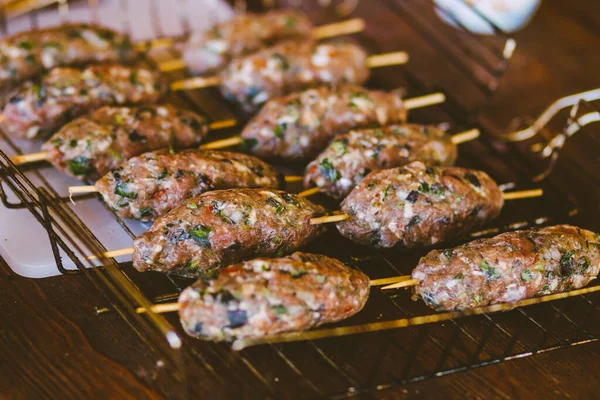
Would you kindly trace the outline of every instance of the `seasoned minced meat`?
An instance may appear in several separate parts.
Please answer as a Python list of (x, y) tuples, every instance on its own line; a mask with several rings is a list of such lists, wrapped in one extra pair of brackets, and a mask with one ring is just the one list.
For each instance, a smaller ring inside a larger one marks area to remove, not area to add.
[(452, 249), (442, 250), (434, 250), (421, 259), (411, 276), (419, 282), (415, 287), (415, 294), (424, 300), (430, 307), (441, 310), (459, 310), (501, 303), (514, 302), (528, 298), (581, 288), (597, 277), (600, 270), (600, 235), (568, 224), (542, 228), (504, 233), (489, 239), (480, 239)]
[(192, 197), (211, 190), (249, 187), (254, 188), (271, 188), (278, 189), (282, 187), (283, 177), (274, 167), (254, 157), (245, 154), (222, 151), (185, 150), (177, 153), (165, 149), (147, 153), (130, 159), (100, 179), (95, 185), (108, 205), (121, 217), (139, 219), (145, 221), (153, 220)]
[(337, 260), (321, 255), (296, 252), (290, 256), (276, 259), (261, 258), (234, 265), (219, 271), (218, 276), (212, 279), (202, 279), (182, 292), (179, 301), (182, 306), (179, 312), (182, 325), (187, 333), (192, 336), (215, 341), (230, 341), (243, 338), (254, 338), (286, 331), (303, 331), (327, 323), (343, 320), (359, 312), (367, 302), (369, 291), (369, 278), (362, 273), (349, 268)]
[(267, 46), (271, 46), (277, 42), (288, 39), (310, 39), (312, 32), (312, 25), (306, 14), (300, 11), (288, 10), (275, 10), (260, 14), (248, 13), (242, 14), (228, 21), (216, 25), (210, 30), (193, 34), (187, 43), (183, 53), (183, 57), (189, 70), (196, 74), (205, 74), (226, 66), (232, 59), (255, 52)]
[(363, 49), (353, 44), (347, 43), (336, 43), (316, 44), (311, 41), (287, 41), (270, 48), (265, 49), (250, 55), (233, 60), (221, 74), (221, 89), (225, 97), (239, 104), (245, 111), (250, 113), (255, 112), (269, 99), (305, 89), (312, 86), (325, 85), (333, 86), (345, 83), (361, 84), (367, 80), (370, 73), (366, 63), (367, 55)]
[(327, 145), (335, 135), (346, 133), (349, 129), (406, 122), (407, 111), (399, 94), (395, 92), (387, 92), (370, 90), (354, 85), (342, 85), (336, 88), (332, 88), (324, 86), (295, 93), (268, 101), (258, 114), (245, 127), (241, 135), (247, 148), (260, 157), (301, 161), (314, 159)]
[(97, 179), (130, 158), (145, 152), (170, 146), (174, 148), (184, 148), (198, 145), (208, 132), (208, 122), (206, 118), (191, 111), (178, 109), (170, 105), (150, 105), (136, 108), (122, 107), (103, 107), (86, 116), (77, 119), (67, 124), (41, 147), (48, 153), (48, 160), (58, 169), (78, 179)]
[(14, 93), (9, 98), (2, 111), (2, 126), (7, 131), (29, 139), (47, 136), (70, 120), (81, 115), (106, 105), (132, 105), (156, 102), (166, 91), (167, 87), (157, 72), (144, 67), (129, 67), (113, 64), (91, 66), (84, 69), (66, 68), (55, 68), (39, 80), (26, 82)]
[(56, 67), (80, 65), (98, 62), (127, 62), (133, 60), (137, 55), (133, 48), (128, 36), (116, 32), (108, 28), (87, 24), (65, 24), (49, 28), (23, 32), (0, 39), (0, 93), (4, 93), (13, 88), (23, 81)]
[(402, 167), (371, 172), (348, 196), (341, 204), (341, 212), (351, 215), (349, 219), (336, 224), (341, 234), (357, 243), (377, 248), (388, 248), (398, 245), (408, 248), (431, 245), (455, 237), (459, 237), (484, 224), (498, 215), (503, 205), (502, 192), (494, 181), (485, 173), (481, 171), (455, 167), (431, 167), (417, 161)]
[(452, 166), (457, 158), (457, 148), (452, 142), (451, 137), (438, 127), (412, 124), (387, 126), (383, 128), (354, 130), (346, 134), (336, 136), (326, 149), (313, 161), (306, 168), (304, 183), (306, 188), (316, 186), (320, 188), (323, 193), (338, 199), (346, 197), (354, 187), (360, 183), (364, 177), (372, 171), (402, 166), (414, 161), (420, 161), (433, 166)]
[(296, 195), (277, 190), (257, 189), (232, 189), (207, 192), (191, 199), (157, 219), (149, 231), (134, 240), (133, 266), (140, 271), (151, 270), (176, 273), (187, 276), (199, 276), (217, 268), (256, 257), (280, 256), (291, 253), (319, 236), (326, 228), (322, 225), (310, 225), (310, 219), (324, 215), (324, 208)]

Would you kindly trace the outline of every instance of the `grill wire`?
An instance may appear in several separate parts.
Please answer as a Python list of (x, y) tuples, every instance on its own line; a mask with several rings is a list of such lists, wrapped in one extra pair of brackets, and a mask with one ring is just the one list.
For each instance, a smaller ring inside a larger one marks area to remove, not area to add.
[[(226, 344), (206, 343), (181, 335), (176, 315), (135, 314), (135, 307), (172, 300), (191, 281), (157, 273), (138, 273), (128, 264), (100, 258), (101, 267), (93, 268), (83, 255), (103, 253), (104, 246), (69, 207), (67, 200), (54, 190), (34, 164), (19, 172), (4, 152), (0, 151), (0, 198), (6, 208), (28, 209), (48, 233), (58, 268), (64, 274), (85, 274), (105, 297), (108, 310), (119, 313), (156, 356), (165, 374), (177, 384), (165, 389), (174, 397), (200, 397), (207, 387), (237, 397), (246, 395), (275, 397), (312, 396), (344, 397), (374, 392), (395, 386), (599, 340), (600, 296), (596, 293), (499, 313), (452, 319), (446, 322), (366, 334), (285, 344), (273, 344), (249, 348), (241, 352), (232, 352)], [(387, 0), (383, 2), (389, 9), (392, 17), (399, 20), (457, 71), (475, 89), (474, 96), (484, 98), (494, 91), (515, 45), (514, 39), (499, 32), (492, 38), (482, 38), (462, 32), (463, 40), (451, 44), (432, 28), (432, 19), (426, 20), (423, 5), (431, 2)], [(506, 230), (553, 223), (586, 221), (586, 212), (578, 203), (576, 193), (570, 193), (560, 181), (570, 174), (579, 174), (579, 182), (598, 183), (593, 177), (583, 175), (580, 167), (574, 161), (561, 159), (556, 168), (562, 172), (543, 181), (544, 199), (509, 202), (498, 220), (487, 230), (472, 235), (476, 237), (490, 236)], [(307, 249), (336, 257), (374, 278), (408, 274), (424, 252), (377, 251), (351, 246), (330, 230), (325, 238)], [(531, 184), (533, 162), (518, 152), (503, 152), (486, 140), (484, 139), (461, 146), (460, 165), (486, 170), (499, 182), (515, 182), (519, 188)], [(404, 290), (386, 293), (374, 289), (365, 310), (338, 326), (352, 325), (432, 314), (423, 303), (410, 301), (410, 294)], [(468, 108), (461, 99), (447, 91), (447, 104), (413, 112), (410, 118), (417, 122), (449, 122), (456, 131), (469, 126)], [(215, 120), (231, 118), (236, 114), (216, 95), (215, 90), (169, 95), (168, 101), (204, 112)], [(376, 87), (406, 86), (413, 95), (444, 89), (410, 72), (410, 67), (398, 69), (398, 78), (392, 83), (375, 72), (371, 83)], [(356, 39), (373, 53), (388, 51), (367, 31)], [(163, 30), (159, 20), (159, 1), (148, 2), (156, 36), (161, 36)], [(177, 57), (173, 50), (154, 51), (147, 61), (153, 63)], [(129, 32), (130, 1), (120, 0), (124, 31)], [(330, 8), (319, 10), (317, 4), (305, 6), (310, 12), (316, 9), (330, 21), (336, 17)], [(61, 252), (76, 263), (78, 270), (68, 270), (63, 267)], [(6, 35), (8, 22), (3, 8), (0, 17), (0, 30)], [(97, 0), (89, 0), (90, 16), (97, 21)], [(1, 139), (16, 152), (21, 152), (4, 132), (0, 132)], [(112, 215), (133, 240), (135, 235), (119, 217)], [(184, 11), (179, 12), (185, 33), (191, 28)], [(37, 13), (34, 9), (29, 12), (32, 27), (38, 27)], [(62, 15), (68, 16), (68, 2), (59, 0)], [(78, 196), (77, 201), (98, 201), (95, 196)], [(16, 195), (18, 201), (10, 201), (6, 188)], [(183, 78), (185, 73), (172, 73), (172, 79)], [(31, 182), (31, 176), (42, 183), (36, 188)], [(189, 0), (176, 2), (184, 10)], [(98, 323), (108, 317), (99, 312)], [(411, 61), (421, 55), (413, 51)]]

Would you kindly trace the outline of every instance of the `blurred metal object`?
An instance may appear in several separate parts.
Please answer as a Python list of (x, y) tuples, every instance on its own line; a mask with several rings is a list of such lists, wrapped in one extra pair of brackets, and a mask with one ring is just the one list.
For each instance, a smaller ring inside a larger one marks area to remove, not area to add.
[(581, 101), (592, 101), (600, 99), (600, 88), (578, 93), (558, 99), (551, 105), (528, 127), (522, 130), (509, 133), (494, 134), (495, 138), (508, 142), (518, 142), (530, 139), (537, 135), (558, 113), (566, 108), (575, 106)]
[(550, 159), (550, 162), (543, 172), (533, 177), (533, 181), (539, 182), (547, 178), (551, 173), (555, 166), (558, 159), (560, 150), (562, 149), (568, 139), (581, 130), (585, 126), (595, 122), (600, 122), (600, 109), (588, 101), (582, 99), (572, 107), (569, 118), (566, 125), (563, 130), (548, 141), (545, 146), (541, 143), (537, 143), (530, 146), (531, 151), (538, 154), (543, 159)]

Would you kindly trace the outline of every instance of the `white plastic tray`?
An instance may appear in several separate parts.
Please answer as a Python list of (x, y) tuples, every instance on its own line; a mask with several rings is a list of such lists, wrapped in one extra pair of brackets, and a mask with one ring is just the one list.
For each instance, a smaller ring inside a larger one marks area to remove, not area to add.
[[(0, 254), (14, 271), (20, 275), (33, 278), (41, 278), (60, 274), (54, 259), (47, 232), (27, 209), (7, 209), (0, 203)], [(206, 29), (212, 23), (230, 18), (232, 14), (231, 8), (221, 0), (202, 2), (157, 2), (161, 8), (159, 13), (160, 25), (165, 35), (177, 35), (182, 33), (178, 13), (182, 12), (174, 5), (188, 3), (187, 13), (193, 29)], [(69, 205), (88, 227), (109, 250), (132, 246), (131, 239), (98, 199), (93, 198), (79, 201), (76, 205)], [(143, 40), (153, 37), (149, 6), (150, 2), (143, 0), (134, 0), (129, 2), (130, 12), (129, 18), (133, 40)], [(82, 183), (60, 173), (47, 164), (38, 170), (59, 194), (66, 194), (70, 186)], [(119, 29), (121, 20), (119, 0), (105, 0), (99, 3), (99, 15), (104, 25)], [(30, 18), (25, 16), (9, 21), (8, 25), (10, 33), (30, 29)], [(54, 10), (39, 13), (40, 27), (51, 26), (59, 23), (58, 13)], [(76, 6), (70, 10), (70, 20), (75, 21), (90, 21), (90, 11), (85, 7)], [(24, 153), (39, 152), (42, 141), (14, 140)], [(149, 223), (132, 222), (127, 224), (135, 234), (141, 234), (149, 228)], [(63, 254), (62, 258), (64, 267), (68, 269), (75, 269), (73, 262)], [(15, 155), (1, 138), (0, 149), (11, 155)], [(37, 186), (41, 180), (33, 173), (26, 174)], [(11, 202), (19, 202), (15, 195), (7, 190)], [(131, 256), (122, 256), (117, 261), (127, 261)]]

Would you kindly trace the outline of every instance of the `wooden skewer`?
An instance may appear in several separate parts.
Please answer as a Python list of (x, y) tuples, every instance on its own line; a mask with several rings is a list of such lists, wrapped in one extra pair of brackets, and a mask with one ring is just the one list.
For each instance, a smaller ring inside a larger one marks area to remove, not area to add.
[[(70, 186), (68, 190), (69, 191), (69, 195), (85, 193), (90, 193), (99, 192), (98, 188), (94, 185), (83, 185), (79, 186)], [(284, 177), (285, 182), (290, 183), (297, 182), (302, 180), (305, 178), (302, 176), (289, 175)]]
[(315, 218), (310, 219), (310, 225), (318, 225), (328, 223), (333, 223), (343, 221), (350, 218), (350, 215), (346, 214), (338, 214), (334, 215)]
[[(506, 193), (502, 195), (506, 200), (521, 199), (525, 198), (538, 197), (543, 195), (543, 189), (535, 189), (533, 190), (519, 191)], [(339, 222), (350, 218), (350, 215), (346, 214), (334, 214), (336, 215), (324, 216), (310, 219), (310, 224), (315, 225)], [(104, 257), (112, 258), (133, 253), (135, 249), (131, 248), (125, 248), (104, 253)], [(89, 256), (88, 259), (94, 259), (98, 256)]]
[(511, 192), (503, 193), (503, 199), (506, 200), (512, 200), (530, 198), (539, 197), (543, 196), (543, 190), (541, 189), (531, 189), (533, 190), (528, 190)]
[(48, 155), (47, 152), (39, 152), (37, 153), (33, 153), (21, 155), (19, 155), (11, 157), (11, 161), (16, 165), (21, 165), (23, 164), (37, 162), (46, 160)]
[(382, 287), (381, 290), (387, 290), (399, 288), (408, 287), (414, 286), (418, 284), (418, 281), (415, 279), (411, 279), (411, 275), (407, 275), (405, 280), (388, 285)]
[(456, 145), (471, 141), (479, 137), (480, 133), (479, 129), (471, 129), (466, 131), (452, 135), (451, 139), (452, 143)]
[(446, 99), (444, 93), (435, 93), (428, 95), (422, 96), (404, 100), (404, 107), (409, 110), (426, 107), (434, 105), (443, 103)]
[[(175, 91), (197, 89), (221, 85), (221, 81), (219, 76), (209, 76), (205, 77), (196, 77), (174, 82), (171, 85), (171, 90)], [(382, 67), (394, 65), (400, 65), (405, 64), (408, 60), (408, 54), (404, 52), (395, 52), (391, 53), (388, 53), (367, 57), (367, 65), (370, 68)], [(433, 104), (441, 102), (440, 100)], [(405, 106), (410, 109), (408, 105)]]
[[(177, 302), (168, 303), (158, 304), (151, 306), (150, 309), (155, 313), (162, 313), (173, 312), (177, 311), (181, 308), (181, 304)], [(395, 276), (397, 277), (384, 278), (372, 280), (370, 282), (370, 286), (373, 287), (385, 285), (392, 283), (401, 283), (405, 281), (411, 277), (409, 276)], [(147, 312), (147, 308), (143, 307), (136, 308), (136, 313), (143, 313)]]
[(300, 176), (290, 175), (284, 177), (286, 183), (292, 183), (296, 182), (303, 181), (304, 177), (305, 176)]
[[(332, 37), (357, 33), (363, 31), (365, 27), (365, 23), (363, 19), (359, 18), (355, 18), (344, 21), (333, 23), (316, 27), (312, 30), (312, 35), (315, 40), (320, 40)], [(164, 62), (159, 65), (159, 70), (162, 72), (170, 72), (187, 67), (184, 59), (176, 59), (174, 60)], [(159, 39), (154, 42), (141, 43), (135, 46), (138, 50), (143, 51), (152, 48), (152, 49), (156, 48), (167, 47), (173, 44), (171, 40), (170, 44), (168, 39)]]
[[(451, 139), (452, 143), (457, 145), (468, 141), (476, 139), (480, 135), (480, 131), (477, 129), (472, 129), (453, 135)], [(307, 197), (318, 193), (322, 190), (318, 187), (314, 187), (301, 192), (297, 195), (300, 197)]]
[[(132, 248), (127, 248), (110, 251), (103, 253), (103, 256), (107, 258), (115, 258), (120, 256), (132, 254), (134, 253), (134, 249), (131, 247)], [(98, 258), (96, 255), (91, 255), (93, 256), (88, 256), (87, 259), (90, 260)]]
[(361, 32), (365, 29), (365, 23), (363, 19), (359, 18), (353, 18), (348, 20), (339, 22), (332, 23), (315, 27), (312, 31), (312, 35), (315, 40), (320, 40), (333, 37)]
[(322, 190), (318, 187), (314, 187), (303, 191), (298, 194), (298, 197), (308, 197), (318, 193)]
[(233, 119), (227, 119), (225, 120), (217, 121), (210, 123), (208, 127), (210, 131), (214, 130), (217, 130), (229, 128), (234, 127), (237, 125), (237, 120)]
[(90, 193), (99, 192), (98, 188), (94, 185), (84, 185), (80, 186), (70, 186), (68, 190), (69, 191), (69, 195), (85, 193)]
[(243, 141), (242, 137), (236, 136), (234, 137), (228, 138), (211, 142), (200, 146), (200, 149), (206, 149), (204, 150), (213, 149), (218, 149), (222, 148), (229, 147), (241, 144)]
[[(11, 157), (11, 161), (16, 165), (20, 165), (47, 160), (48, 154), (47, 152), (37, 152), (23, 155), (19, 155)], [(217, 121), (209, 124), (209, 130), (216, 130), (228, 128), (233, 127), (237, 125), (237, 121), (234, 119), (229, 119), (225, 120)], [(217, 143), (221, 141), (216, 141), (211, 143)], [(227, 147), (226, 145), (221, 147)], [(212, 146), (207, 148), (213, 148)], [(216, 148), (221, 148), (219, 147), (213, 147)]]
[(400, 52), (395, 52), (372, 56), (367, 59), (367, 68), (375, 68), (388, 66), (395, 65), (399, 65), (406, 64), (409, 60), (409, 54), (403, 51), (398, 51)]

